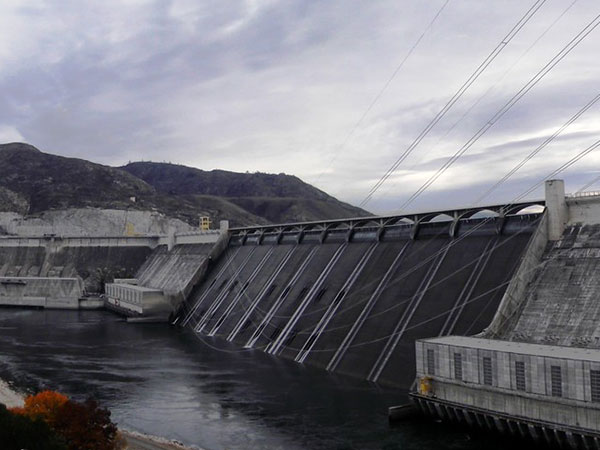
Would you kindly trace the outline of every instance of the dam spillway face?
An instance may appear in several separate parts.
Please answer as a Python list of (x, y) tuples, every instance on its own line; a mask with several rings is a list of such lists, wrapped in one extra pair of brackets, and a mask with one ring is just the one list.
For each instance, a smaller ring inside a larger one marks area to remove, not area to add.
[(600, 349), (600, 281), (600, 224), (576, 224), (566, 228), (559, 240), (548, 245), (533, 279), (524, 295), (524, 306), (513, 322), (502, 330), (501, 339), (539, 344)]
[(540, 218), (537, 213), (497, 218), (463, 219), (457, 228), (455, 222), (427, 222), (416, 226), (401, 221), (381, 227), (368, 223), (349, 230), (342, 224), (322, 230), (305, 227), (274, 232), (234, 232), (227, 247), (200, 283), (194, 287), (178, 314), (177, 322), (205, 336), (214, 336), (237, 344), (241, 347), (259, 349), (270, 354), (384, 384), (408, 387), (414, 379), (414, 340), (422, 338), (453, 334), (472, 335), (481, 332), (490, 322)]

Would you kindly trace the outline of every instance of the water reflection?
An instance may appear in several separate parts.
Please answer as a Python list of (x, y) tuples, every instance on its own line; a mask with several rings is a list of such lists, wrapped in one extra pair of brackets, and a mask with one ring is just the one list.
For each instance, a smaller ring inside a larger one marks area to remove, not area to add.
[[(113, 417), (122, 427), (175, 439), (209, 449), (302, 449), (363, 449), (374, 448), (397, 449), (478, 449), (484, 445), (481, 439), (471, 439), (464, 433), (433, 423), (405, 423), (391, 429), (387, 422), (387, 406), (405, 401), (401, 392), (378, 389), (367, 383), (333, 375), (256, 351), (247, 351), (213, 340), (200, 341), (194, 333), (161, 325), (131, 325), (106, 312), (28, 311), (0, 309), (0, 375), (29, 390), (50, 389), (59, 390), (79, 399), (92, 395), (113, 411)], [(486, 443), (488, 449), (498, 448)]]

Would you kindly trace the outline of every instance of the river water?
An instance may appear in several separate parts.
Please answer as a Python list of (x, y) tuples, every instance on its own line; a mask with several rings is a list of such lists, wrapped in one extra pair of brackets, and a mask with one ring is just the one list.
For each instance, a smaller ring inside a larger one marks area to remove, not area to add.
[(425, 421), (407, 422), (390, 428), (387, 419), (387, 407), (407, 401), (399, 390), (384, 390), (369, 384), (266, 355), (259, 351), (244, 351), (216, 340), (200, 339), (189, 331), (158, 324), (128, 324), (108, 312), (81, 312), (2, 309), (0, 313), (0, 377), (29, 392), (44, 389), (58, 390), (80, 400), (92, 395), (112, 411), (113, 420), (124, 428), (178, 440), (186, 444), (208, 449), (454, 449), (466, 450), (506, 448), (506, 444), (483, 436), (473, 436), (438, 423)]

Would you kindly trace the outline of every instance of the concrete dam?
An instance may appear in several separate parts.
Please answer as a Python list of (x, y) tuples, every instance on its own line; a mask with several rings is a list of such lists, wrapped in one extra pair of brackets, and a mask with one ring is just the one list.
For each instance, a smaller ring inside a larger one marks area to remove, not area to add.
[(408, 388), (414, 380), (414, 341), (419, 338), (452, 334), (471, 335), (479, 333), (488, 326), (541, 218), (541, 214), (515, 214), (532, 203), (500, 206), (404, 216), (231, 229), (228, 245), (220, 256), (212, 261), (206, 276), (191, 289), (174, 322), (205, 336), (216, 336), (249, 349), (255, 349), (326, 369), (380, 383)]
[(600, 308), (598, 302), (600, 283), (597, 275), (600, 262), (600, 191), (565, 196), (562, 180), (546, 181), (546, 211), (490, 325), (475, 337), (454, 336), (419, 339), (416, 343), (416, 360), (417, 384), (410, 396), (424, 413), (446, 421), (532, 440), (547, 448), (600, 449)]

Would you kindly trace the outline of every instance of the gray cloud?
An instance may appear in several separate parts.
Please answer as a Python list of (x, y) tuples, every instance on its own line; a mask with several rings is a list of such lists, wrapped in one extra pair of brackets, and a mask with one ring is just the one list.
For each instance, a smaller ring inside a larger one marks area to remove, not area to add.
[[(43, 150), (114, 165), (137, 159), (178, 162), (202, 168), (293, 173), (346, 201), (358, 203), (530, 5), (518, 0), (495, 3), (452, 0), (359, 128), (346, 140), (349, 132), (444, 1), (316, 2), (303, 1), (153, 1), (56, 2), (37, 0), (24, 7), (2, 4), (0, 13), (0, 140), (24, 139)], [(532, 50), (523, 54), (568, 4), (560, 0), (548, 0), (539, 12), (375, 196), (367, 208), (379, 213), (392, 211), (415, 191), (445, 160), (459, 148), (573, 36), (598, 13), (595, 0), (580, 0)], [(469, 193), (489, 187), (598, 92), (600, 40), (597, 29), (499, 122), (412, 206), (417, 209), (470, 201)], [(489, 199), (507, 200), (569, 158), (599, 135), (600, 108), (594, 107), (564, 134)], [(600, 158), (592, 154), (567, 174), (568, 189), (575, 190), (589, 180)]]

